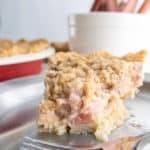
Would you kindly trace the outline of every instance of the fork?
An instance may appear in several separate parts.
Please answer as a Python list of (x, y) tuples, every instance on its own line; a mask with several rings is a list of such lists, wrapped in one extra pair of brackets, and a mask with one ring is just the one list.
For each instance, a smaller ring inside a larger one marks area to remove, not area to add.
[(24, 139), (22, 144), (20, 150), (51, 150), (51, 148), (61, 150), (75, 150), (77, 149), (68, 146), (64, 146), (59, 144), (51, 143), (41, 140), (36, 139), (26, 136)]
[(136, 136), (130, 136), (122, 138), (119, 138), (108, 142), (103, 144), (100, 144), (93, 146), (86, 147), (82, 146), (65, 146), (60, 144), (52, 143), (47, 142), (42, 140), (36, 139), (26, 136), (24, 139), (20, 148), (20, 150), (107, 150), (108, 148), (112, 150), (116, 150), (116, 147), (117, 149), (119, 145), (121, 149), (127, 145), (129, 148), (129, 150), (133, 149), (134, 150), (142, 150), (142, 149), (146, 144), (150, 143), (150, 132), (148, 132), (142, 135)]

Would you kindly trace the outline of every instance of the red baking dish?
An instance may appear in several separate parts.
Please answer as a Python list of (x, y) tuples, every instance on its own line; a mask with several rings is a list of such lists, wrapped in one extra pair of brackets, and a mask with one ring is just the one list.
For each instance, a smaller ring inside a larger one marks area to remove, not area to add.
[(0, 58), (0, 82), (3, 81), (10, 79), (31, 75), (40, 73), (42, 65), (43, 59), (46, 58), (54, 53), (54, 49), (50, 48), (49, 49), (41, 51), (41, 52), (33, 54), (22, 55), (9, 57), (7, 58)]
[(10, 79), (24, 76), (36, 74), (40, 72), (41, 70), (42, 60), (38, 60), (36, 61), (21, 63), (17, 64), (7, 65), (0, 66), (0, 81), (2, 81)]

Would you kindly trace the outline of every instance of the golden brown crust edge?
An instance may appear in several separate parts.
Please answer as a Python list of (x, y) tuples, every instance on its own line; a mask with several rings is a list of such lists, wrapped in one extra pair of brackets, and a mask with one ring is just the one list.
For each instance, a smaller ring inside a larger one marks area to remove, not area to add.
[(129, 53), (121, 58), (124, 60), (129, 61), (142, 62), (143, 63), (148, 53), (146, 50), (142, 50), (136, 53)]
[[(92, 53), (87, 55), (83, 55), (84, 56), (87, 56), (85, 57), (89, 59), (94, 58), (101, 57), (113, 59), (113, 58), (120, 59), (127, 61), (139, 62), (143, 63), (144, 62), (146, 57), (148, 53), (146, 50), (141, 50), (135, 53), (129, 53), (125, 55), (120, 57), (118, 56), (116, 56), (111, 53), (107, 51), (101, 51)], [(56, 56), (62, 59), (65, 59), (67, 57), (76, 56), (76, 57), (79, 56), (81, 57), (82, 55), (81, 55), (75, 52), (67, 52), (68, 55), (66, 57), (66, 53), (64, 52), (59, 52), (55, 54), (58, 55)]]
[(87, 58), (101, 57), (108, 58), (114, 58), (121, 59), (126, 61), (130, 61), (141, 62), (143, 63), (148, 53), (146, 50), (141, 50), (135, 53), (129, 53), (121, 57), (117, 56), (119, 57), (113, 55), (113, 54), (107, 51), (101, 51), (93, 53), (88, 55)]

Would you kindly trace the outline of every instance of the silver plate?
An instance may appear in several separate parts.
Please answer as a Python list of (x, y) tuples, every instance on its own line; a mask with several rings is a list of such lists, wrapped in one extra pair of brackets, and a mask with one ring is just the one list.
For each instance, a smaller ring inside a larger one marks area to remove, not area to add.
[[(20, 144), (24, 136), (26, 135), (40, 139), (42, 138), (47, 141), (52, 142), (70, 144), (75, 144), (75, 145), (79, 144), (86, 145), (97, 143), (94, 136), (90, 135), (84, 136), (86, 135), (71, 135), (57, 136), (50, 134), (38, 134), (35, 121), (37, 116), (37, 110), (38, 104), (42, 98), (43, 93), (44, 89), (43, 82), (44, 74), (39, 75), (8, 81), (0, 84), (0, 149), (6, 150), (14, 150), (19, 149)], [(150, 114), (150, 84), (145, 82), (140, 92), (139, 92), (134, 100), (130, 100), (125, 102), (128, 109), (131, 115), (124, 125), (112, 132), (109, 138), (112, 139), (129, 135), (137, 135), (149, 130), (150, 130), (150, 120), (148, 115)]]
[(149, 82), (150, 84), (150, 73), (145, 73), (144, 76), (144, 82)]

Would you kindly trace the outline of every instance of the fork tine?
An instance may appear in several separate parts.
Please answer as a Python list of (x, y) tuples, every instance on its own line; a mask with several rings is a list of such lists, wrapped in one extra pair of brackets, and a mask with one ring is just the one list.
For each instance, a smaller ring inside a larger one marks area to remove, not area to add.
[[(45, 148), (38, 145), (36, 145), (31, 143), (23, 142), (21, 149), (21, 150), (51, 150), (46, 148)], [(24, 149), (22, 149), (22, 148), (23, 148)], [(31, 149), (31, 148), (32, 148), (33, 149)]]
[[(34, 146), (34, 147), (38, 145), (39, 146), (38, 149), (39, 147), (42, 148), (40, 147), (45, 148), (47, 147), (50, 148), (48, 147), (52, 148), (56, 148), (54, 149), (58, 148), (60, 150), (76, 150), (79, 148), (68, 147), (70, 146), (65, 146), (53, 143), (46, 142), (41, 140), (35, 139), (29, 137), (25, 137), (23, 143), (21, 144), (27, 146), (25, 147), (29, 146), (27, 147), (33, 146)], [(43, 149), (46, 150), (48, 149)]]

